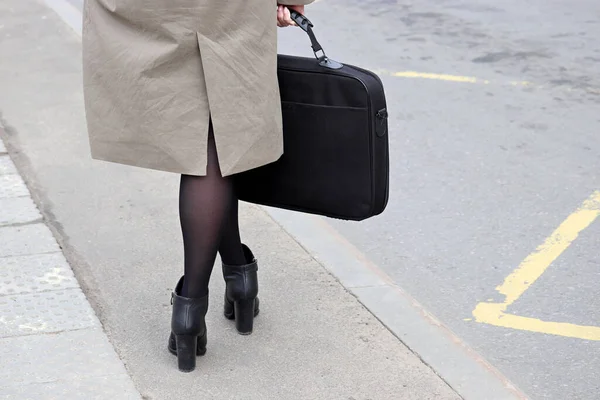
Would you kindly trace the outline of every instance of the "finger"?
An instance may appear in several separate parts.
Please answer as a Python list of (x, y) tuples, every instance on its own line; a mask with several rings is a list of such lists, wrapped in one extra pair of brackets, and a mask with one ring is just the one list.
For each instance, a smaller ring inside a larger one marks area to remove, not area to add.
[(289, 8), (285, 7), (284, 14), (285, 22), (288, 26), (293, 25), (294, 25), (294, 21), (292, 20)]
[(286, 7), (285, 6), (281, 6), (281, 8), (278, 14), (278, 19), (282, 27), (286, 27), (287, 25), (287, 24), (285, 16)]

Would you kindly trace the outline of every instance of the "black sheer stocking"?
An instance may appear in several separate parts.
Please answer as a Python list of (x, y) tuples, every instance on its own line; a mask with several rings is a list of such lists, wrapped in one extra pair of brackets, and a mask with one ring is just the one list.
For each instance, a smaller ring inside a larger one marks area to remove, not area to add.
[(199, 176), (181, 175), (179, 209), (184, 246), (184, 283), (181, 296), (195, 298), (204, 297), (208, 292), (208, 286), (216, 255), (219, 250), (224, 263), (232, 265), (240, 265), (245, 263), (238, 225), (238, 208), (231, 179), (222, 176), (219, 165), (213, 132), (210, 128), (208, 142), (208, 159), (206, 176)]

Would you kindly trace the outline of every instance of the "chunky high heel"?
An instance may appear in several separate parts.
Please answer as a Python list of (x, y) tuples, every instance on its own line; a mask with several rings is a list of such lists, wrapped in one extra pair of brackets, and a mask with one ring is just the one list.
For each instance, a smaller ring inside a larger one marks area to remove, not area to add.
[(234, 266), (223, 264), (223, 275), (226, 283), (226, 287), (224, 303), (224, 314), (227, 319), (235, 319), (237, 332), (244, 335), (252, 334), (253, 329), (253, 321), (255, 316), (259, 314), (258, 283), (257, 273), (258, 269), (257, 262), (252, 252), (246, 245), (242, 245), (247, 262), (247, 264), (243, 265)]
[(190, 372), (194, 370), (196, 365), (197, 337), (192, 335), (176, 335), (176, 343), (177, 353), (178, 367), (180, 371), (186, 372)]
[(244, 335), (251, 334), (253, 330), (253, 324), (255, 309), (255, 299), (250, 300), (234, 301), (235, 319), (236, 328), (240, 334)]
[(208, 295), (201, 298), (188, 298), (180, 296), (183, 281), (182, 277), (172, 295), (173, 313), (171, 326), (172, 330), (168, 345), (169, 351), (177, 356), (179, 370), (183, 372), (190, 372), (194, 370), (196, 366), (196, 356), (206, 354), (207, 335), (206, 331), (205, 316), (208, 309)]

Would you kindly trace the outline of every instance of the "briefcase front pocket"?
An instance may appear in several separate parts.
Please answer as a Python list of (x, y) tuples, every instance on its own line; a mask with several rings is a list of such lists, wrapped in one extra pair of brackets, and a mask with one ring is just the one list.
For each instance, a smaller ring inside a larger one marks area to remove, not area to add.
[[(370, 186), (371, 177), (366, 174), (371, 170), (364, 165), (370, 165), (370, 142), (363, 132), (368, 129), (368, 110), (364, 108), (341, 107), (282, 102), (284, 126), (284, 156), (272, 167), (274, 171), (273, 179), (279, 179), (283, 181), (275, 181), (273, 187), (286, 188), (278, 191), (279, 195), (293, 199), (298, 209), (335, 210), (340, 216), (357, 217), (368, 212), (371, 202), (371, 194), (365, 190), (365, 185)], [(285, 170), (287, 174), (277, 174), (278, 170)], [(272, 194), (277, 197), (277, 193)]]

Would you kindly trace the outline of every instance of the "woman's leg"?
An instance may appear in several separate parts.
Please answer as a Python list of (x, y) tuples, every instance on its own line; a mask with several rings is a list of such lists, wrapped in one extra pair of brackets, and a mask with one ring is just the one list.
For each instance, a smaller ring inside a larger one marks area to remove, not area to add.
[(219, 248), (219, 253), (224, 264), (231, 265), (242, 265), (248, 262), (245, 256), (242, 245), (239, 228), (238, 209), (238, 199), (233, 192), (230, 201), (230, 206), (227, 218), (224, 223), (221, 242)]
[(184, 282), (181, 295), (190, 298), (197, 298), (205, 296), (208, 292), (208, 286), (217, 251), (221, 251), (221, 255), (226, 257), (230, 261), (244, 263), (244, 257), (240, 240), (237, 217), (237, 200), (235, 200), (231, 179), (222, 177), (219, 165), (212, 127), (210, 128), (208, 142), (208, 160), (206, 176), (196, 176), (182, 175), (181, 179), (179, 205), (180, 219), (183, 236), (184, 248)]

